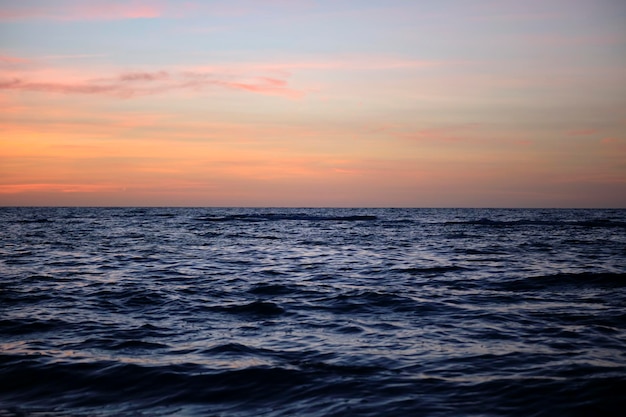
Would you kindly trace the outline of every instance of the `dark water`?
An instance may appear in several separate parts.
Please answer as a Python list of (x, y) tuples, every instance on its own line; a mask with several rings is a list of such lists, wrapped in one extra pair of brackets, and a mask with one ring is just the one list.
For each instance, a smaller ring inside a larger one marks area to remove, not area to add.
[(626, 407), (626, 210), (314, 209), (178, 209), (1, 208), (0, 219), (0, 416), (592, 416), (621, 415)]

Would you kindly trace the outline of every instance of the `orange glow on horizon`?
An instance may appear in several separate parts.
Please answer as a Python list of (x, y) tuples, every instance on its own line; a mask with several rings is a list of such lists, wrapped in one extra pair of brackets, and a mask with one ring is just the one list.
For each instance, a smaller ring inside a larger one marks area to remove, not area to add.
[(531, 14), (507, 3), (480, 2), (471, 9), (456, 1), (443, 8), (436, 2), (268, 2), (242, 2), (100, 1), (91, 2), (34, 0), (27, 3), (7, 2), (0, 9), (8, 39), (0, 47), (0, 205), (164, 205), (415, 206), (626, 207), (626, 129), (624, 109), (626, 59), (616, 53), (626, 40), (610, 1), (595, 2), (595, 15), (578, 3), (556, 14), (552, 4), (537, 2)]

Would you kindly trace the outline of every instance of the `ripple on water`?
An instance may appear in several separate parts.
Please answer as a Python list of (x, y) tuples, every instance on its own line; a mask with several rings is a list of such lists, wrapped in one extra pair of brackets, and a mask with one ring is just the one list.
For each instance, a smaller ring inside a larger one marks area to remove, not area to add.
[(553, 416), (620, 415), (626, 407), (626, 352), (626, 297), (624, 259), (626, 211), (581, 210), (315, 209), (58, 209), (0, 208), (0, 269), (0, 416), (96, 416), (139, 415), (390, 416), (423, 415)]

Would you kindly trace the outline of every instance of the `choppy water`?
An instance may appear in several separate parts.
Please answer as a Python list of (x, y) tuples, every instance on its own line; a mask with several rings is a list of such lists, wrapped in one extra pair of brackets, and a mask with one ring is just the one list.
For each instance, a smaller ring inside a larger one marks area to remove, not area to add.
[(409, 416), (592, 416), (620, 415), (626, 407), (626, 210), (320, 209), (199, 209), (1, 208), (0, 219), (0, 416)]

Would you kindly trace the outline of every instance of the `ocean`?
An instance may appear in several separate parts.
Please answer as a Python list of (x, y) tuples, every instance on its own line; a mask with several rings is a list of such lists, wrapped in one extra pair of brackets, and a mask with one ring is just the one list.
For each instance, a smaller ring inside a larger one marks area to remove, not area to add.
[(65, 208), (4, 208), (0, 209), (0, 416), (595, 416), (622, 416), (626, 407), (626, 210), (508, 209)]

